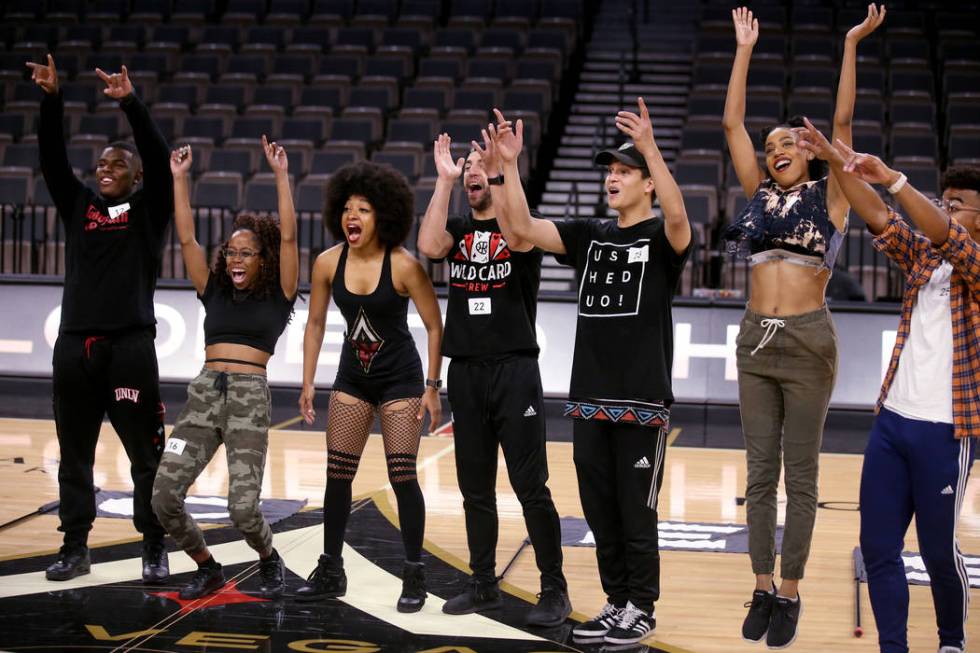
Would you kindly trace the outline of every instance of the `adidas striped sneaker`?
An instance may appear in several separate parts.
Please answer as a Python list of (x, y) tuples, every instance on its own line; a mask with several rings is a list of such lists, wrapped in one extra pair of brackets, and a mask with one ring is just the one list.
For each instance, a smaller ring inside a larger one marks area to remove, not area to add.
[(585, 639), (589, 638), (600, 639), (603, 637), (618, 623), (620, 615), (623, 609), (607, 602), (598, 615), (591, 620), (582, 623), (574, 627), (572, 632), (574, 637)]
[(626, 606), (620, 613), (618, 623), (608, 631), (604, 638), (605, 643), (618, 645), (625, 644), (632, 644), (640, 642), (653, 633), (656, 627), (656, 620), (653, 613), (647, 613), (628, 602)]

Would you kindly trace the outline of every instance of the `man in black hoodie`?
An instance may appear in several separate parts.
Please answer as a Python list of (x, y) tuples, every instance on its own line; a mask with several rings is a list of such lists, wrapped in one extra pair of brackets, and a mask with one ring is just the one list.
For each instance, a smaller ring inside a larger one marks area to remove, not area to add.
[(156, 583), (167, 579), (169, 570), (163, 539), (165, 533), (150, 507), (152, 486), (164, 444), (163, 407), (159, 395), (158, 369), (154, 346), (155, 322), (153, 299), (166, 228), (173, 210), (172, 181), (169, 165), (169, 148), (144, 105), (135, 95), (125, 66), (116, 74), (95, 71), (106, 84), (104, 95), (118, 101), (129, 121), (136, 145), (115, 141), (103, 150), (96, 165), (97, 193), (84, 185), (75, 175), (67, 157), (63, 127), (64, 106), (53, 58), (48, 54), (47, 64), (28, 63), (34, 80), (43, 91), (38, 135), (42, 172), (65, 229), (66, 268), (59, 335), (53, 353), (53, 406), (60, 448), (59, 479), (59, 520), (64, 539), (58, 558), (45, 572), (48, 580), (67, 580), (90, 571), (87, 538), (96, 514), (93, 474), (95, 451), (103, 417), (107, 414), (130, 459), (134, 491), (134, 525), (143, 535), (143, 582)]

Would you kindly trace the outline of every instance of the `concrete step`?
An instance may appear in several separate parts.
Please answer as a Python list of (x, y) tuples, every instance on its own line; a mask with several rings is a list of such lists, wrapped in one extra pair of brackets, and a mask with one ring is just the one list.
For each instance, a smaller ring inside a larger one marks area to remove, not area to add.
[(559, 292), (567, 292), (576, 290), (574, 280), (568, 281), (551, 281), (542, 279), (539, 287), (540, 291)]
[(604, 193), (594, 192), (583, 192), (580, 190), (576, 197), (575, 193), (567, 192), (547, 192), (543, 193), (541, 201), (547, 203), (554, 204), (567, 205), (574, 197), (573, 205), (584, 206), (593, 206), (597, 205), (604, 195)]
[(575, 169), (555, 170), (553, 169), (549, 179), (563, 181), (577, 181), (583, 183), (602, 183), (602, 172), (594, 167), (591, 169), (585, 169), (581, 168)]

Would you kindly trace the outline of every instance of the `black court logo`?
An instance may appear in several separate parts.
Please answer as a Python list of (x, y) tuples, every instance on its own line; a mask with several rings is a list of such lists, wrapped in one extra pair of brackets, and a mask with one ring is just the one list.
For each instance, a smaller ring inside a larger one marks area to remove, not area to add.
[(650, 255), (650, 239), (642, 239), (628, 244), (617, 244), (592, 241), (588, 250), (586, 265), (582, 274), (579, 296), (579, 315), (589, 317), (617, 317), (638, 315), (643, 277)]

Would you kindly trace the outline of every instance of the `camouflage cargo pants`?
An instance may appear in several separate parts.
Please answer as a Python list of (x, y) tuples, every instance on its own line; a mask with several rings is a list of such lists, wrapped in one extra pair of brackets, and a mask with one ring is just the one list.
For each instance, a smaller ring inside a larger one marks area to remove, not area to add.
[(167, 442), (153, 486), (152, 506), (161, 523), (184, 551), (197, 552), (205, 547), (203, 534), (184, 506), (187, 491), (215, 454), (221, 443), (225, 444), (229, 476), (228, 509), (231, 520), (244, 535), (249, 546), (263, 554), (272, 547), (272, 534), (258, 507), (267, 450), (271, 400), (266, 378), (260, 375), (227, 373), (204, 370), (188, 386), (188, 400)]

